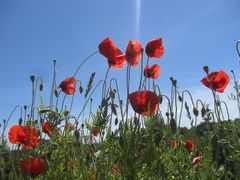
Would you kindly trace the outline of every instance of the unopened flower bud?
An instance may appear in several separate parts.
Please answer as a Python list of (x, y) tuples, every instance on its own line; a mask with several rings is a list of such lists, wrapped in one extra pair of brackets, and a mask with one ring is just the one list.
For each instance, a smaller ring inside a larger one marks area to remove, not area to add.
[(44, 88), (44, 86), (42, 82), (39, 87), (39, 89), (41, 92)]
[(23, 121), (22, 118), (19, 118), (19, 125), (21, 126)]
[(58, 97), (59, 95), (58, 90), (56, 88), (54, 91), (55, 96)]
[(202, 107), (201, 111), (201, 115), (203, 118), (206, 114), (206, 109), (203, 107)]
[(181, 103), (183, 100), (182, 96), (179, 95), (178, 98)]
[(207, 65), (203, 67), (203, 69), (208, 75), (209, 73), (209, 69)]
[(193, 114), (197, 117), (199, 113), (198, 109), (195, 107), (193, 109)]
[(30, 79), (33, 83), (35, 80), (35, 76), (31, 75), (33, 76), (30, 76)]

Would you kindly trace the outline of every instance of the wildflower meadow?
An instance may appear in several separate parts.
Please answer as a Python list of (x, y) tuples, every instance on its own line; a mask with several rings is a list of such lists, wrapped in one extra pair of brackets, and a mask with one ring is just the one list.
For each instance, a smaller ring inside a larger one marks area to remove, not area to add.
[[(31, 75), (29, 86), (32, 91), (30, 105), (16, 106), (8, 118), (4, 119), (1, 125), (0, 168), (0, 179), (81, 179), (85, 180), (126, 179), (132, 180), (161, 179), (240, 179), (240, 116), (230, 119), (231, 109), (228, 108), (228, 104), (221, 99), (221, 95), (232, 80), (233, 88), (236, 93), (231, 95), (231, 100), (235, 102), (236, 108), (240, 115), (240, 85), (237, 76), (233, 71), (229, 72), (223, 68), (212, 72), (213, 67), (203, 66), (202, 71), (203, 76), (199, 81), (203, 89), (208, 89), (212, 94), (212, 108), (200, 99), (196, 99), (189, 90), (179, 91), (177, 78), (169, 77), (171, 93), (167, 95), (161, 92), (162, 85), (155, 83), (161, 73), (161, 58), (165, 55), (164, 37), (159, 37), (148, 41), (145, 45), (138, 41), (130, 39), (125, 51), (120, 50), (112, 39), (108, 37), (98, 44), (98, 49), (80, 62), (75, 72), (59, 82), (56, 80), (57, 60), (53, 60), (52, 83), (48, 101), (42, 99), (41, 94), (46, 93), (43, 77)], [(95, 63), (106, 63), (105, 78), (99, 81), (94, 80), (98, 73), (92, 72), (86, 85), (81, 80), (81, 76), (84, 76), (84, 67), (88, 65), (88, 61), (96, 61), (95, 57), (99, 52), (103, 56)], [(124, 67), (128, 69), (121, 79), (109, 76), (109, 71), (117, 71)], [(75, 101), (78, 101), (76, 95), (83, 97), (84, 101), (82, 107), (78, 107), (78, 112), (73, 111)], [(140, 68), (140, 74), (135, 79), (131, 78), (131, 72), (132, 68)], [(240, 58), (240, 41), (236, 41), (236, 56)], [(123, 93), (119, 89), (119, 81), (124, 81), (126, 88)], [(189, 121), (189, 128), (182, 127), (180, 122), (184, 119)], [(20, 117), (15, 120), (16, 124), (10, 125), (13, 113)], [(130, 91), (131, 81), (135, 81), (138, 85), (134, 87), (134, 91)], [(124, 93), (127, 98), (122, 98)], [(65, 103), (70, 100), (70, 104)]]

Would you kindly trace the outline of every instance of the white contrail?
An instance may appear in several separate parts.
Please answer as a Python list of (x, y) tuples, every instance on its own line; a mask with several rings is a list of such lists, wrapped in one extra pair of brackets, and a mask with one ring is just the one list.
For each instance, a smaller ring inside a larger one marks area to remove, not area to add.
[(136, 30), (136, 40), (139, 40), (140, 36), (140, 22), (141, 8), (141, 0), (136, 0), (136, 28), (135, 26)]

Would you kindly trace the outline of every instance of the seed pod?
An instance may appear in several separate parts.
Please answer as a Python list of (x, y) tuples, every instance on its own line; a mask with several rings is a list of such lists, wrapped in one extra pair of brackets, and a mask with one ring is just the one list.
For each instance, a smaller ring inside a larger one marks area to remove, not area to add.
[(197, 108), (195, 106), (193, 109), (193, 114), (197, 117), (199, 114), (199, 112)]

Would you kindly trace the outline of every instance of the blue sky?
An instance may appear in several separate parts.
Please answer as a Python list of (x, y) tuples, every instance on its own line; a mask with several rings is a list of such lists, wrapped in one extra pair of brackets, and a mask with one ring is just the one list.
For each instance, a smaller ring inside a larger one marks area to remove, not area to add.
[[(151, 59), (150, 64), (158, 63), (161, 67), (161, 73), (157, 82), (164, 93), (168, 93), (170, 89), (169, 77), (173, 75), (178, 81), (179, 89), (204, 88), (200, 83), (200, 79), (205, 75), (202, 70), (202, 65), (209, 65), (211, 70), (216, 71), (222, 69), (229, 73), (232, 68), (239, 73), (238, 59), (235, 49), (235, 43), (240, 37), (240, 0), (203, 0), (199, 1), (175, 0), (164, 1), (160, 0), (123, 0), (119, 1), (105, 0), (98, 1), (60, 0), (43, 0), (39, 1), (27, 0), (16, 1), (12, 0), (0, 0), (0, 74), (1, 79), (0, 90), (0, 119), (7, 118), (13, 108), (17, 104), (21, 105), (30, 104), (31, 100), (31, 84), (29, 78), (32, 74), (42, 76), (46, 87), (45, 91), (37, 96), (42, 96), (47, 104), (48, 102), (52, 71), (52, 60), (57, 59), (57, 81), (59, 82), (66, 77), (71, 76), (82, 60), (97, 49), (99, 43), (107, 37), (111, 38), (124, 53), (130, 38), (141, 41), (144, 47), (149, 40), (162, 37), (165, 49), (165, 55), (159, 59)], [(85, 86), (91, 73), (96, 72), (96, 82), (104, 77), (107, 67), (107, 61), (103, 56), (97, 55), (78, 72), (77, 78), (84, 82)], [(125, 79), (126, 67), (121, 70), (110, 70), (110, 76), (118, 77), (121, 94), (125, 95)], [(139, 78), (139, 67), (133, 69), (131, 91), (134, 91)], [(75, 111), (81, 108), (82, 99), (75, 101)]]

